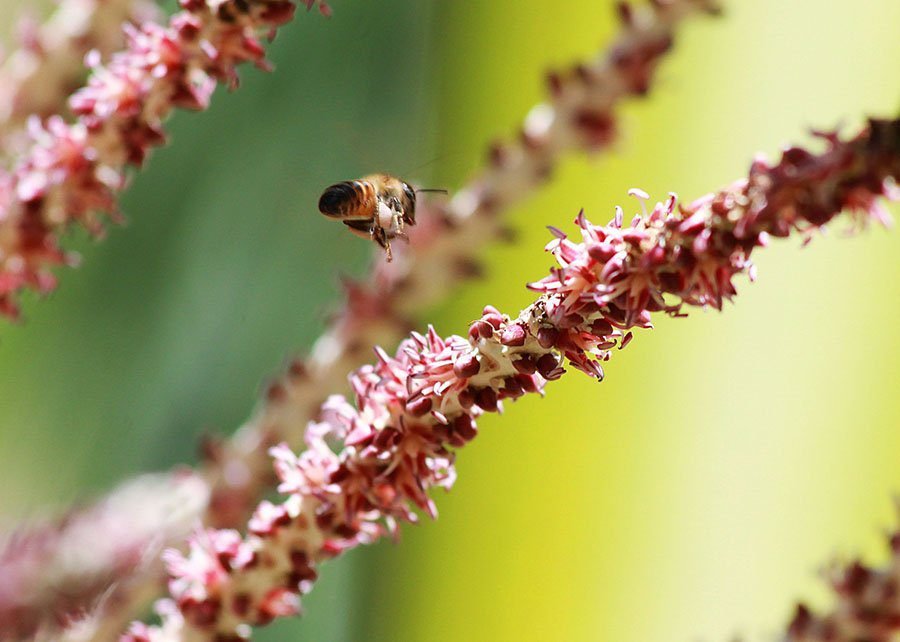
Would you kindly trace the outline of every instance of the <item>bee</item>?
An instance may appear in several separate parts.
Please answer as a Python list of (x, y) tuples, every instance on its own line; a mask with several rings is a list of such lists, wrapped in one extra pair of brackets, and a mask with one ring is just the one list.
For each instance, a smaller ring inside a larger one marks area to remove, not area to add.
[(373, 240), (386, 251), (388, 261), (392, 261), (391, 240), (397, 238), (409, 241), (405, 228), (416, 224), (416, 192), (446, 192), (446, 190), (428, 189), (415, 189), (408, 183), (394, 176), (382, 173), (369, 175), (357, 180), (346, 181), (329, 186), (321, 195), (318, 206), (321, 213), (330, 218), (339, 220), (358, 236)]

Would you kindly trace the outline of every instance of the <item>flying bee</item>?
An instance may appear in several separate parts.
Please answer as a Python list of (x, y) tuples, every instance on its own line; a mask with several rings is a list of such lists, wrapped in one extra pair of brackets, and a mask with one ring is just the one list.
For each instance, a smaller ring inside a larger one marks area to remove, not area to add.
[(386, 251), (388, 261), (392, 260), (390, 241), (397, 238), (409, 241), (404, 227), (415, 225), (416, 192), (446, 192), (446, 190), (416, 189), (406, 182), (388, 174), (372, 174), (357, 180), (346, 181), (329, 186), (321, 195), (318, 206), (321, 213), (331, 218), (341, 220), (355, 235), (373, 240)]

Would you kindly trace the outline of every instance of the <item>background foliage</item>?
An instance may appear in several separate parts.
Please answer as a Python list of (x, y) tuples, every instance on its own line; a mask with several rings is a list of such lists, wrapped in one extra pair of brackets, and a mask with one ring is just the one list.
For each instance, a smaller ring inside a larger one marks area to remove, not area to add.
[[(610, 364), (602, 385), (576, 375), (550, 387), (548, 398), (509, 405), (505, 417), (485, 417), (480, 438), (460, 457), (458, 487), (439, 501), (441, 520), (405, 530), (402, 545), (357, 551), (327, 566), (301, 620), (274, 625), (258, 639), (395, 640), (725, 640), (731, 633), (772, 634), (786, 619), (793, 599), (825, 596), (814, 571), (836, 554), (881, 554), (880, 530), (895, 523), (889, 497), (900, 488), (899, 334), (900, 284), (896, 278), (900, 236), (877, 229), (847, 240), (839, 226), (804, 250), (791, 240), (758, 255), (760, 279), (722, 313), (694, 313), (689, 320), (662, 320)], [(487, 140), (511, 134), (529, 106), (542, 98), (542, 71), (591, 54), (614, 34), (610, 3), (574, 0), (561, 7), (536, 0), (498, 0), (482, 3), (341, 0), (331, 20), (304, 14), (284, 30), (271, 51), (276, 73), (245, 72), (240, 92), (216, 96), (210, 114), (179, 114), (171, 124), (171, 146), (154, 155), (123, 201), (129, 224), (101, 244), (75, 237), (85, 260), (48, 300), (26, 304), (24, 324), (0, 328), (0, 511), (9, 523), (88, 496), (126, 476), (194, 460), (197, 437), (205, 431), (230, 431), (247, 416), (262, 382), (291, 351), (309, 348), (339, 295), (337, 273), (363, 274), (371, 248), (315, 212), (324, 185), (382, 168), (430, 186), (456, 187), (480, 161)], [(785, 141), (805, 141), (806, 126), (854, 125), (862, 114), (888, 115), (897, 109), (900, 6), (891, 0), (758, 2), (732, 2), (724, 20), (691, 22), (648, 101), (626, 108), (624, 137), (613, 158), (571, 158), (560, 167), (553, 185), (512, 214), (519, 242), (487, 253), (488, 278), (467, 286), (421, 317), (444, 333), (461, 332), (487, 301), (513, 312), (530, 299), (521, 284), (542, 276), (551, 261), (541, 253), (548, 223), (566, 228), (579, 208), (604, 223), (634, 185), (660, 198), (673, 189), (688, 200), (742, 175), (756, 150), (774, 153)]]

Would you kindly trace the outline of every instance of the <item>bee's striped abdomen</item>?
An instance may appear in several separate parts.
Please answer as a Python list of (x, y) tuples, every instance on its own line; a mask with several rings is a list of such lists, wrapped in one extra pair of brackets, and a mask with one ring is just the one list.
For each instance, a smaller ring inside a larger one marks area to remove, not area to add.
[(347, 219), (365, 219), (373, 217), (376, 209), (376, 196), (374, 186), (368, 181), (355, 180), (334, 184), (325, 190), (319, 200), (319, 209), (321, 213), (334, 218)]

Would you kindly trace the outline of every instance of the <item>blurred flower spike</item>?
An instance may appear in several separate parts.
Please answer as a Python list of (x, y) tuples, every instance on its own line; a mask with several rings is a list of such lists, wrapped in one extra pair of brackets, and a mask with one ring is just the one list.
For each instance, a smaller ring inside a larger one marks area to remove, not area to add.
[[(11, 174), (0, 176), (0, 313), (10, 317), (17, 316), (19, 293), (29, 287), (45, 293), (56, 285), (48, 268), (75, 260), (58, 246), (58, 234), (75, 222), (97, 235), (102, 231), (101, 211), (116, 217), (118, 192), (126, 186), (126, 167), (140, 167), (150, 150), (164, 143), (163, 121), (176, 108), (205, 110), (216, 84), (222, 81), (232, 88), (238, 84), (236, 66), (249, 61), (261, 69), (269, 69), (261, 37), (273, 37), (276, 28), (291, 20), (296, 6), (287, 0), (180, 0), (182, 11), (174, 15), (165, 27), (146, 20), (138, 26), (126, 26), (126, 47), (103, 65), (95, 53), (86, 58), (92, 72), (87, 85), (72, 96), (69, 103), (77, 119), (70, 124), (53, 115), (44, 124), (34, 118), (29, 125), (31, 144)], [(327, 13), (327, 5), (318, 2), (320, 10)]]

